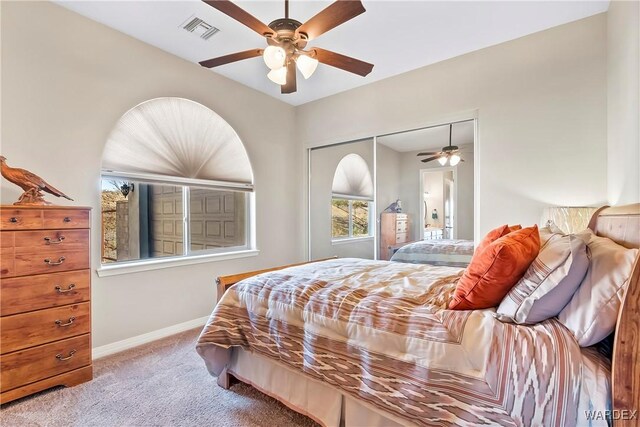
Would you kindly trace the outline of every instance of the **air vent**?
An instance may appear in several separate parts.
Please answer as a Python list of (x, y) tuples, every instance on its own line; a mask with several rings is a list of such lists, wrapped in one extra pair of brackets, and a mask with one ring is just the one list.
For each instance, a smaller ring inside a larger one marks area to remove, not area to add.
[(206, 22), (200, 18), (193, 15), (181, 24), (182, 28), (189, 32), (197, 35), (204, 40), (208, 40), (221, 30)]

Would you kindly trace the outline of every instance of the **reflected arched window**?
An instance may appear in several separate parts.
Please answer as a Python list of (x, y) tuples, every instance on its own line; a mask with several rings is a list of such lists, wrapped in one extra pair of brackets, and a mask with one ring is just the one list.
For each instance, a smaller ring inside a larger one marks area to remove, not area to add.
[(370, 237), (371, 231), (370, 204), (373, 200), (373, 182), (367, 162), (359, 155), (352, 153), (342, 158), (337, 167), (333, 177), (331, 210), (332, 220), (332, 238), (336, 239)]
[(141, 103), (124, 114), (109, 135), (103, 154), (102, 171), (102, 262), (106, 263), (164, 257), (175, 257), (232, 252), (251, 248), (251, 209), (253, 186), (253, 173), (247, 153), (238, 135), (226, 121), (210, 109), (196, 102), (180, 98), (158, 98)]

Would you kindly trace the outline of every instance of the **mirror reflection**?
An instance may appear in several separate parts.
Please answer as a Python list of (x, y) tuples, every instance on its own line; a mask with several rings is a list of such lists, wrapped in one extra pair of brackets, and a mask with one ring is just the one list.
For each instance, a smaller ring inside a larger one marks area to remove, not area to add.
[(466, 266), (473, 252), (474, 222), (474, 121), (470, 120), (377, 137), (377, 193), (379, 259), (428, 264)]
[(310, 230), (310, 259), (320, 259), (332, 256), (366, 258), (373, 259), (375, 254), (375, 215), (373, 211), (374, 195), (373, 172), (373, 139), (358, 141), (317, 148), (310, 150), (309, 221), (313, 226)]

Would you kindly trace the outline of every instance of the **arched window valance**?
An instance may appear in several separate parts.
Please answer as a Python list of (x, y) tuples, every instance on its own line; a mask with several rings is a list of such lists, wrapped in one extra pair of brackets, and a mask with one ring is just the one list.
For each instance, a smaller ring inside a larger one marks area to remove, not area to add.
[(368, 200), (373, 200), (373, 183), (367, 162), (361, 156), (351, 153), (342, 158), (337, 167), (334, 176), (332, 188), (332, 194), (334, 198)]
[(234, 184), (251, 190), (253, 182), (252, 168), (246, 151), (239, 137), (231, 126), (212, 110), (196, 102), (180, 98), (167, 97), (154, 99), (141, 103), (123, 115), (111, 133), (105, 147), (102, 166), (103, 174), (110, 174), (135, 177), (140, 176), (159, 179), (169, 176), (173, 182), (183, 180), (193, 183), (199, 182), (210, 184), (220, 183), (224, 185)]

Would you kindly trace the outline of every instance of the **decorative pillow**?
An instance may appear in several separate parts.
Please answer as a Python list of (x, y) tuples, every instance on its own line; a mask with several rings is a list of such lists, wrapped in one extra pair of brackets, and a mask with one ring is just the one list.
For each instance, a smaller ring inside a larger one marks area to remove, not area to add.
[(562, 230), (555, 225), (552, 221), (548, 221), (545, 226), (539, 228), (540, 239), (542, 248), (546, 244), (548, 240), (564, 236), (566, 234)]
[(471, 309), (482, 309), (496, 306), (523, 275), (540, 250), (540, 241), (538, 229), (536, 225), (512, 232), (496, 240), (474, 257), (458, 282), (455, 293), (449, 305), (450, 309), (464, 310)]
[(614, 331), (616, 322), (624, 291), (629, 281), (633, 266), (638, 254), (638, 249), (628, 249), (607, 238), (596, 236), (590, 229), (580, 233), (587, 241), (588, 247), (591, 253), (591, 261), (586, 275), (579, 288), (565, 308), (559, 313), (558, 318), (574, 335), (580, 346), (585, 347), (593, 345), (604, 339)]
[(568, 303), (584, 278), (589, 266), (589, 259), (585, 240), (579, 236), (553, 234), (542, 246), (538, 255), (523, 276), (502, 301), (495, 316), (502, 321), (523, 324), (531, 324), (540, 322), (557, 315)]
[(522, 228), (520, 225), (509, 226), (505, 224), (505, 225), (496, 228), (488, 232), (486, 236), (483, 239), (478, 245), (474, 252), (474, 256), (482, 251), (493, 242), (498, 239), (510, 233), (510, 232), (518, 230)]

